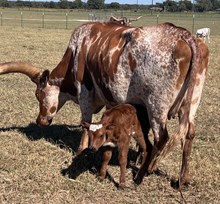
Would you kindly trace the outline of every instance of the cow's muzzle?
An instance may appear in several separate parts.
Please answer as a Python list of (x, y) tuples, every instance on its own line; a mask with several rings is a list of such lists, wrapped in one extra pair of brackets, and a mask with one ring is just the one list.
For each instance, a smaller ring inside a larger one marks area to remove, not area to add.
[(39, 127), (44, 127), (49, 126), (52, 122), (52, 118), (50, 119), (46, 117), (38, 116), (37, 120), (36, 121), (37, 125), (41, 126)]

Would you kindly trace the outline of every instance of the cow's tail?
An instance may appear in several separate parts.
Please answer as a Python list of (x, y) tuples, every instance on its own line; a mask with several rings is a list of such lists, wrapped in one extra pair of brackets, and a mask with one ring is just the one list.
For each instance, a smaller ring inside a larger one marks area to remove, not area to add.
[(188, 44), (191, 49), (192, 55), (191, 63), (184, 82), (175, 100), (168, 113), (168, 119), (174, 118), (175, 116), (178, 112), (183, 102), (183, 99), (185, 99), (185, 102), (189, 103), (188, 105), (190, 104), (190, 100), (191, 100), (194, 87), (195, 83), (196, 75), (198, 69), (201, 62), (201, 54), (198, 48), (195, 37), (194, 38), (191, 34), (190, 37), (189, 37), (185, 39), (181, 39), (183, 40)]
[(168, 113), (168, 119), (175, 116), (180, 110), (180, 108), (184, 106), (184, 117), (182, 114), (181, 118), (185, 117), (184, 118), (179, 120), (179, 128), (178, 132), (169, 139), (166, 145), (160, 155), (160, 159), (165, 157), (178, 143), (181, 138), (183, 143), (185, 140), (185, 135), (187, 134), (189, 123), (189, 119), (190, 107), (192, 100), (193, 92), (196, 81), (196, 74), (198, 71), (199, 67), (201, 63), (201, 54), (198, 45), (194, 36), (190, 35), (189, 34), (188, 38), (182, 39), (190, 46), (192, 54), (192, 57), (189, 69), (182, 87), (173, 104)]

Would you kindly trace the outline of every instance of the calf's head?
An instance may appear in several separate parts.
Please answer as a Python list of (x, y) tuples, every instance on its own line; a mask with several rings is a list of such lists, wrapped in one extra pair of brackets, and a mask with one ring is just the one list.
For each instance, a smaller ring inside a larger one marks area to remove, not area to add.
[(107, 145), (107, 144), (112, 142), (113, 136), (114, 125), (109, 125), (107, 126), (102, 124), (96, 123), (98, 124), (92, 124), (84, 122), (82, 123), (82, 127), (87, 129), (89, 137), (89, 149), (93, 152), (97, 151), (101, 146)]

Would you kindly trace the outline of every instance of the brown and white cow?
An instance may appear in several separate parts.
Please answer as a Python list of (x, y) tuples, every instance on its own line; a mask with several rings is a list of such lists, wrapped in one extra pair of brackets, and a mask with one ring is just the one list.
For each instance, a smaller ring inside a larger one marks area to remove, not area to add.
[[(180, 138), (184, 141), (183, 146), (183, 167), (180, 174), (180, 186), (188, 181), (187, 177), (188, 167), (186, 167), (191, 149), (191, 142), (187, 142), (188, 138), (193, 138), (194, 132), (194, 118), (200, 99), (202, 91), (208, 59), (208, 55), (204, 55), (203, 61), (203, 47), (206, 53), (207, 47), (203, 44), (197, 42), (195, 37), (190, 32), (183, 28), (167, 23), (149, 27), (129, 27), (112, 23), (93, 22), (85, 24), (75, 29), (71, 37), (68, 48), (59, 64), (53, 69), (51, 73), (48, 70), (42, 71), (38, 68), (24, 62), (11, 62), (0, 64), (0, 74), (18, 72), (28, 75), (37, 85), (36, 96), (40, 105), (40, 112), (36, 122), (42, 126), (48, 126), (57, 112), (64, 104), (68, 100), (72, 100), (80, 105), (82, 117), (82, 121), (91, 122), (92, 114), (98, 112), (103, 106), (110, 107), (123, 103), (139, 104), (144, 106), (147, 110), (150, 126), (154, 135), (154, 143), (151, 155), (147, 160), (145, 167), (148, 172), (152, 172), (157, 166), (158, 160), (169, 151), (172, 142), (167, 142), (169, 138), (166, 126), (168, 118), (174, 117), (179, 112), (179, 130), (175, 136), (170, 138)], [(81, 150), (88, 147), (89, 138), (86, 130), (84, 130), (80, 147)]]
[(146, 159), (146, 146), (144, 136), (140, 125), (135, 107), (129, 104), (122, 104), (114, 107), (104, 112), (100, 121), (96, 123), (89, 123), (83, 122), (83, 127), (87, 128), (90, 141), (89, 148), (92, 152), (97, 151), (100, 147), (104, 146), (106, 147), (104, 152), (103, 157), (102, 165), (100, 173), (100, 180), (102, 181), (106, 176), (107, 166), (111, 158), (113, 149), (114, 147), (118, 147), (119, 153), (118, 158), (120, 166), (120, 173), (121, 171), (119, 183), (120, 187), (125, 187), (125, 176), (126, 170), (129, 145), (132, 137), (134, 138), (141, 149), (143, 153), (143, 157), (142, 164), (144, 164)]
[(143, 16), (140, 16), (135, 19), (124, 17), (118, 18), (114, 16), (111, 16), (109, 20), (111, 22), (112, 22), (122, 25), (127, 25), (127, 26), (131, 25), (132, 20), (133, 21), (137, 21)]

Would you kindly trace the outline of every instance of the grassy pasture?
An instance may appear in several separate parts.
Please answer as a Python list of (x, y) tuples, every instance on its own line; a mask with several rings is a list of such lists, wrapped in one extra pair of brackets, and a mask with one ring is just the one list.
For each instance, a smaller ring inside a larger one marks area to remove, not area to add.
[(152, 12), (154, 13), (144, 12), (122, 11), (118, 10), (118, 11), (113, 10), (107, 11), (100, 10), (96, 11), (74, 10), (55, 10), (31, 9), (25, 8), (27, 9), (0, 9), (0, 12), (2, 12), (1, 19), (1, 25), (6, 26), (18, 26), (30, 28), (65, 29), (72, 29), (77, 26), (81, 24), (85, 21), (96, 19), (91, 17), (91, 13), (95, 15), (97, 20), (102, 20), (106, 21), (113, 15), (118, 17), (123, 16), (134, 19), (139, 16), (143, 17), (137, 21), (132, 23), (135, 26), (151, 25), (159, 23), (168, 22), (174, 23), (175, 25), (182, 26), (194, 32), (199, 28), (206, 27), (210, 27), (212, 35), (220, 35), (220, 17), (219, 13), (207, 13), (203, 14), (197, 13), (194, 14), (194, 19), (192, 13), (160, 13)]
[[(0, 76), (0, 203), (49, 203), (53, 204), (62, 203), (132, 203), (182, 203), (180, 193), (171, 187), (170, 182), (173, 177), (177, 179), (181, 161), (181, 152), (179, 146), (165, 159), (161, 162), (159, 168), (167, 174), (167, 176), (152, 175), (145, 177), (143, 183), (135, 188), (132, 181), (132, 168), (127, 168), (127, 184), (128, 188), (124, 191), (117, 191), (114, 182), (108, 179), (101, 183), (97, 180), (95, 172), (85, 169), (82, 161), (75, 160), (75, 152), (79, 144), (81, 133), (81, 129), (77, 127), (80, 121), (79, 107), (72, 103), (67, 103), (54, 119), (52, 126), (41, 130), (35, 123), (38, 112), (38, 104), (34, 94), (35, 86), (26, 76), (14, 74)], [(220, 40), (219, 34), (220, 30), (217, 23), (209, 45), (210, 53), (210, 64), (201, 102), (196, 119), (196, 136), (193, 147), (190, 166), (191, 184), (188, 189), (183, 190), (183, 195), (188, 203), (219, 203), (220, 197), (220, 130), (219, 119), (220, 93), (219, 72), (220, 56), (219, 48)], [(18, 60), (27, 61), (44, 69), (52, 69), (57, 65), (66, 49), (72, 31), (67, 29), (46, 29), (15, 26), (1, 26), (0, 31), (0, 62)], [(115, 155), (108, 169), (112, 178), (118, 183), (119, 169)], [(61, 173), (69, 167), (75, 171), (74, 163), (83, 167), (76, 172), (77, 178), (73, 180)], [(191, 28), (191, 23), (185, 17), (186, 27)], [(129, 155), (132, 163), (133, 150)], [(174, 132), (172, 123), (169, 131)], [(141, 20), (138, 24), (146, 25)], [(101, 115), (96, 115), (95, 120)]]

